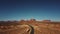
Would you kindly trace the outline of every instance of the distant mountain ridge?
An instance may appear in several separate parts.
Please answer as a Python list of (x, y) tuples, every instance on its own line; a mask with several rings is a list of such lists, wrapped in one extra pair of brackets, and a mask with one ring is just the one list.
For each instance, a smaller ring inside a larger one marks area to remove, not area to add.
[[(20, 34), (24, 33), (22, 34), (60, 34), (60, 22), (53, 22), (50, 20), (37, 21), (34, 19), (30, 19), (32, 20), (26, 20), (14, 21), (0, 21), (0, 34), (19, 34), (20, 32)], [(27, 25), (27, 26), (26, 27), (26, 25)], [(23, 27), (22, 28), (22, 26), (23, 26)], [(24, 32), (22, 32), (22, 31), (23, 31)], [(17, 32), (18, 32), (18, 33), (17, 33)]]

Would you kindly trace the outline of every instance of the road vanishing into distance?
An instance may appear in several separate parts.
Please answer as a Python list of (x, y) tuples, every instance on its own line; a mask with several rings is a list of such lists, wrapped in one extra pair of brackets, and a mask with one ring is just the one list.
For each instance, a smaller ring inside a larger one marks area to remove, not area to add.
[(4, 30), (5, 31), (0, 31), (0, 34), (34, 34), (34, 28), (30, 25), (21, 25), (21, 26), (16, 28)]
[(29, 25), (19, 25), (15, 27), (15, 28), (3, 30), (1, 31), (0, 29), (0, 34), (60, 34), (60, 31), (56, 30), (49, 29), (41, 27)]

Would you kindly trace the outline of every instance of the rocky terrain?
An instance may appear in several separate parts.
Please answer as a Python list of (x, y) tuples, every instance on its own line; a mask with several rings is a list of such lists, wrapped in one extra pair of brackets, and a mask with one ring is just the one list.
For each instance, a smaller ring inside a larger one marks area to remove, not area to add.
[(15, 21), (10, 21), (4, 22), (6, 21), (0, 21), (0, 34), (60, 34), (60, 22), (52, 22), (49, 20), (37, 21), (34, 19), (30, 19), (32, 20), (27, 20)]

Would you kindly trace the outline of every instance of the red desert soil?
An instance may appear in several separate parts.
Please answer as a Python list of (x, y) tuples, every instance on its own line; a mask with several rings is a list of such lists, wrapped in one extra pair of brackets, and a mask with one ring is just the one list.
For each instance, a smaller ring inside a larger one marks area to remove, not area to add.
[(0, 34), (60, 34), (60, 22), (52, 22), (49, 20), (37, 21), (34, 19), (30, 19), (32, 20), (27, 20), (15, 21), (10, 21), (4, 22), (6, 21), (0, 21)]

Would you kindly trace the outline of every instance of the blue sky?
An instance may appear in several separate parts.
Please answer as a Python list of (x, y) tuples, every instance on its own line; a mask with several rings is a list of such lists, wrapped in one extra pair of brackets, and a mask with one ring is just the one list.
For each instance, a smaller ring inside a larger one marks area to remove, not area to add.
[(45, 19), (55, 21), (60, 21), (60, 1), (58, 0), (0, 0), (0, 20), (18, 20), (25, 19), (29, 19), (33, 18), (39, 20), (47, 20)]

